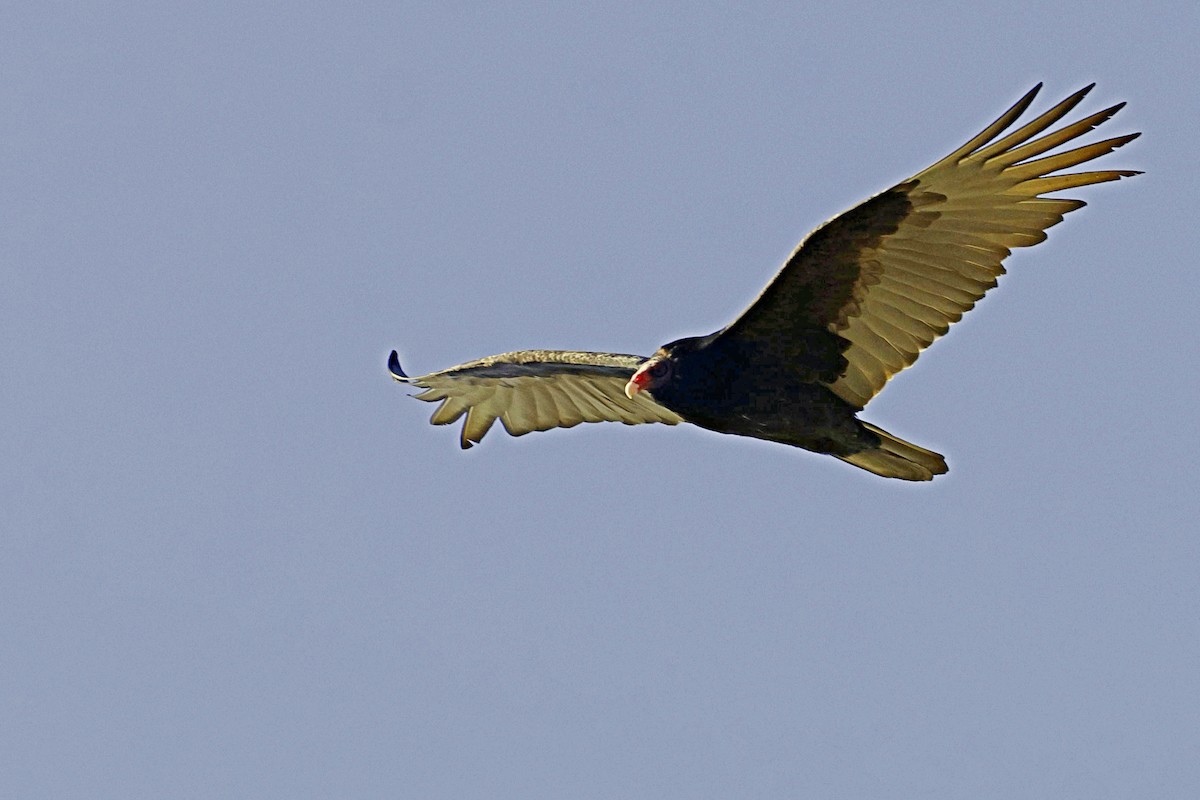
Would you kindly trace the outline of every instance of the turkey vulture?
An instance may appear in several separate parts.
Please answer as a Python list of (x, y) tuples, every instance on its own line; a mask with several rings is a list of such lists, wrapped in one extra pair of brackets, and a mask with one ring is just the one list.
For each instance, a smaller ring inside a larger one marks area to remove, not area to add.
[(490, 356), (416, 378), (405, 375), (394, 350), (387, 364), (395, 380), (424, 390), (417, 399), (441, 402), (430, 421), (439, 426), (465, 417), (459, 442), (464, 449), (480, 441), (498, 418), (511, 436), (587, 422), (618, 421), (627, 424), (688, 422), (714, 431), (764, 439), (830, 455), (881, 476), (926, 481), (948, 470), (943, 456), (900, 439), (856, 416), (873, 397), (995, 285), (1011, 248), (1035, 245), (1046, 238), (1045, 230), (1086, 203), (1045, 194), (1140, 174), (1132, 169), (1060, 173), (1108, 153), (1139, 136), (1135, 132), (1048, 155), (1043, 154), (1094, 129), (1125, 106), (1121, 103), (1039, 136), (1070, 112), (1095, 85), (1086, 87), (1009, 133), (1004, 133), (1026, 111), (1042, 86), (1038, 84), (992, 124), (942, 160), (818, 227), (795, 250), (757, 299), (729, 325), (707, 336), (683, 338), (660, 347), (652, 357), (611, 353), (529, 350)]

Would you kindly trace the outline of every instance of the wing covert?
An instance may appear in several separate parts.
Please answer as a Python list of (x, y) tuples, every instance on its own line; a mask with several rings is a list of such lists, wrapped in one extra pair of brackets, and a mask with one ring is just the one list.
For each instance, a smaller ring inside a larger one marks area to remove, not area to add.
[(465, 417), (459, 441), (464, 450), (481, 441), (498, 418), (509, 435), (517, 436), (558, 427), (569, 428), (584, 422), (613, 421), (631, 425), (656, 422), (673, 425), (683, 421), (681, 417), (655, 402), (643, 392), (630, 399), (624, 394), (624, 386), (645, 358), (637, 355), (568, 351), (531, 350), (502, 353), (418, 377), (408, 377), (401, 369), (394, 350), (389, 360), (389, 368), (395, 380), (425, 390), (415, 398), (441, 404), (431, 417), (431, 424), (446, 425)]

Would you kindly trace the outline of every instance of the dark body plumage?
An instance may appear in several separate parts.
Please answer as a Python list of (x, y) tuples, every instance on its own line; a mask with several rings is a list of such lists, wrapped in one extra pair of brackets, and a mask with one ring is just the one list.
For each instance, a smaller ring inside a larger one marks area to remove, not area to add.
[[(845, 455), (878, 446), (878, 437), (863, 428), (855, 417), (858, 410), (819, 383), (818, 375), (830, 373), (842, 359), (841, 349), (835, 341), (821, 342), (827, 358), (813, 359), (813, 350), (806, 351), (804, 360), (781, 358), (752, 342), (722, 337), (720, 332), (709, 336), (683, 339), (664, 346), (657, 355), (673, 360), (672, 379), (653, 389), (654, 400), (673, 411), (688, 422), (713, 431), (770, 440), (828, 454)], [(812, 340), (837, 339), (826, 332), (812, 331)]]
[(835, 456), (878, 475), (924, 481), (947, 470), (943, 456), (900, 439), (857, 417), (869, 400), (995, 285), (1011, 248), (1034, 245), (1046, 239), (1045, 230), (1085, 203), (1045, 194), (1138, 174), (1129, 170), (1060, 172), (1111, 152), (1139, 135), (1129, 134), (1052, 153), (1115, 115), (1122, 103), (1045, 133), (1077, 105), (1092, 87), (1082, 89), (1013, 131), (1007, 131), (1032, 103), (1040, 84), (975, 137), (937, 163), (816, 228), (796, 249), (758, 298), (728, 326), (707, 336), (684, 338), (664, 346), (648, 359), (630, 355), (536, 350), (502, 354), (412, 379), (403, 373), (394, 351), (389, 364), (396, 380), (425, 389), (419, 399), (443, 402), (430, 421), (444, 425), (465, 416), (461, 438), (463, 448), (478, 442), (498, 418), (512, 435), (594, 421), (691, 423), (714, 431), (769, 440)]
[[(658, 354), (673, 360), (672, 380), (653, 388), (654, 399), (692, 423), (715, 431), (770, 440), (841, 457), (880, 446), (879, 437), (856, 420), (859, 409), (827, 388), (847, 368), (844, 353), (851, 343), (829, 329), (852, 296), (852, 290), (862, 271), (853, 256), (864, 247), (877, 247), (883, 236), (893, 233), (913, 209), (907, 194), (913, 182), (887, 190), (816, 230), (783, 268), (796, 274), (796, 279), (773, 282), (744, 314), (725, 328), (710, 335), (679, 340), (663, 347)], [(839, 267), (825, 272), (804, 269), (804, 261), (817, 261)]]

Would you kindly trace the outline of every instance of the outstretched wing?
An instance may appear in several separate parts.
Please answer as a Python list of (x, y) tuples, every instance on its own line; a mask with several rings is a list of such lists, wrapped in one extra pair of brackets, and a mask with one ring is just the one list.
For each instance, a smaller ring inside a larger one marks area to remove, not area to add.
[(415, 397), (428, 402), (443, 401), (431, 418), (432, 425), (450, 424), (466, 415), (459, 441), (465, 450), (481, 440), (498, 418), (511, 436), (560, 427), (569, 428), (584, 422), (612, 421), (627, 424), (655, 423), (678, 424), (683, 419), (641, 392), (632, 400), (625, 395), (624, 386), (646, 357), (634, 355), (585, 352), (529, 350), (491, 356), (419, 377), (408, 377), (401, 369), (396, 351), (391, 352), (388, 367), (396, 381), (426, 390)]
[(1140, 174), (1129, 169), (1052, 174), (1102, 156), (1138, 137), (1137, 133), (1111, 138), (1040, 158), (1043, 154), (1086, 133), (1112, 117), (1125, 103), (1118, 104), (1038, 137), (1075, 107), (1093, 87), (1087, 86), (1009, 134), (1001, 136), (1024, 112), (1042, 86), (1038, 84), (1002, 116), (957, 150), (920, 173), (831, 220), (810, 234), (753, 304), (721, 335), (771, 342), (778, 351), (780, 341), (803, 341), (803, 330), (826, 329), (846, 342), (839, 376), (828, 385), (838, 396), (860, 408), (977, 302), (996, 283), (1011, 248), (1034, 245), (1046, 239), (1046, 230), (1086, 203), (1079, 200), (1043, 197), (1048, 193)]

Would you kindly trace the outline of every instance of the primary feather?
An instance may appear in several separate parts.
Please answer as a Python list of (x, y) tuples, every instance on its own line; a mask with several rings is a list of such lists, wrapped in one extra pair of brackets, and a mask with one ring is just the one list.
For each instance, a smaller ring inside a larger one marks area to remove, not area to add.
[(411, 379), (401, 369), (396, 351), (389, 357), (389, 368), (396, 380), (426, 390), (415, 397), (428, 402), (442, 401), (430, 420), (435, 425), (451, 424), (466, 415), (459, 442), (465, 450), (481, 440), (498, 418), (511, 436), (560, 427), (568, 428), (583, 422), (615, 421), (630, 425), (657, 422), (673, 425), (682, 421), (680, 417), (647, 397), (628, 398), (624, 392), (625, 385), (645, 358), (637, 355), (564, 351), (526, 350), (488, 357)]

